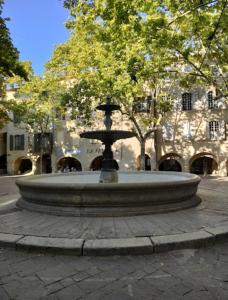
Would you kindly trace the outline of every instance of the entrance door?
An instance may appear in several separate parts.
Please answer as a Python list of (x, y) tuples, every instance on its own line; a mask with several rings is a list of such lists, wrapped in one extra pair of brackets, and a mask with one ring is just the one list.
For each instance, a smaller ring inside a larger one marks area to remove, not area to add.
[(216, 167), (216, 163), (214, 159), (209, 157), (203, 156), (202, 157), (196, 158), (193, 162), (191, 166), (191, 168), (190, 172), (195, 174), (202, 175), (208, 175), (212, 174)]
[(159, 171), (170, 171), (181, 172), (182, 170), (180, 163), (176, 160), (172, 158), (171, 159), (167, 159), (161, 162), (159, 166)]

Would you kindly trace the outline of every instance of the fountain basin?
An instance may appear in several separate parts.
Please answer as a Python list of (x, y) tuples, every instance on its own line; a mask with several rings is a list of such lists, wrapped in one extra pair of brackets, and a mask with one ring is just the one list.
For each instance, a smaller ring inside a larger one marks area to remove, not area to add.
[(59, 215), (80, 216), (123, 216), (138, 215), (173, 211), (188, 208), (197, 205), (200, 201), (196, 194), (200, 178), (196, 175), (187, 173), (169, 172), (119, 172), (119, 183), (98, 183), (99, 179), (99, 172), (85, 172), (64, 174), (42, 175), (23, 178), (18, 179), (16, 183), (19, 188), (21, 196), (17, 203), (19, 207), (34, 211)]

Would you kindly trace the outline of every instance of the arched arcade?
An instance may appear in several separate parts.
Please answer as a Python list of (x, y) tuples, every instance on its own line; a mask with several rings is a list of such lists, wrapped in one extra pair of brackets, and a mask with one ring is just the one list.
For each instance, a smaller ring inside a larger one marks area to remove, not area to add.
[(183, 160), (181, 156), (179, 154), (175, 153), (168, 153), (164, 155), (163, 155), (159, 161), (158, 166), (159, 171), (172, 171), (181, 172), (183, 169)]
[(195, 174), (202, 175), (208, 175), (212, 174), (218, 170), (218, 164), (214, 155), (210, 153), (204, 152), (194, 155), (190, 160), (189, 163), (189, 168), (190, 172)]
[(32, 171), (32, 167), (33, 165), (31, 159), (30, 159), (27, 157), (19, 157), (14, 161), (13, 168), (13, 172), (15, 175), (22, 174), (30, 173)]
[(63, 157), (59, 159), (57, 163), (57, 171), (63, 172), (67, 172), (82, 171), (82, 166), (79, 160), (74, 157)]

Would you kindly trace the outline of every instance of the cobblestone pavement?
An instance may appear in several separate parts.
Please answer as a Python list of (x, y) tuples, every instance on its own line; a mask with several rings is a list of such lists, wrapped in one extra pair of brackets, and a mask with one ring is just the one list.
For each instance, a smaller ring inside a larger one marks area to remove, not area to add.
[(0, 196), (6, 195), (9, 194), (14, 194), (18, 193), (18, 189), (15, 184), (15, 180), (19, 177), (17, 176), (0, 176)]
[[(31, 253), (4, 248), (0, 248), (0, 300), (9, 299), (89, 299), (93, 300), (100, 299), (104, 300), (147, 299), (169, 300), (188, 299), (228, 299), (228, 242), (214, 246), (197, 250), (189, 249), (157, 254), (142, 256), (83, 257), (52, 255), (45, 253)], [(157, 226), (158, 231), (163, 232), (171, 225), (171, 232), (191, 230), (203, 225), (199, 221), (204, 219), (204, 224), (216, 225), (228, 221), (228, 178), (211, 178), (202, 180), (200, 187), (200, 192), (205, 198), (202, 204), (196, 208), (174, 213), (153, 216), (153, 222), (144, 217), (136, 222), (133, 217), (130, 229), (127, 221), (119, 224), (115, 219), (115, 225), (125, 229), (124, 234), (139, 232), (137, 228), (143, 228), (143, 233), (152, 226)], [(54, 223), (58, 229), (58, 234), (62, 235), (71, 232), (73, 236), (80, 231), (82, 237), (88, 227), (88, 223), (76, 222), (69, 226), (69, 218), (62, 219), (59, 225), (60, 217), (55, 220), (48, 216), (19, 211), (14, 207), (14, 203), (8, 203), (16, 197), (17, 191), (15, 187), (10, 188), (11, 182), (3, 185), (0, 177), (0, 193), (7, 188), (6, 194), (1, 195), (0, 206), (0, 226), (4, 226), (17, 231), (25, 230), (24, 217), (39, 234), (47, 232), (50, 228), (48, 223), (43, 223), (45, 217), (47, 222), (49, 217), (54, 227)], [(108, 217), (104, 223), (102, 218), (96, 233), (116, 234), (117, 229), (111, 231), (113, 219)], [(90, 227), (94, 225), (97, 219), (91, 219)], [(76, 224), (81, 229), (75, 229)], [(60, 227), (66, 228), (61, 232)], [(26, 230), (30, 230), (28, 225)]]
[[(177, 234), (197, 231), (207, 227), (214, 227), (228, 224), (228, 177), (222, 178), (211, 177), (208, 179), (203, 179), (200, 185), (198, 194), (202, 199), (202, 203), (196, 207), (180, 211), (163, 214), (147, 215), (146, 216), (93, 218), (85, 217), (68, 217), (56, 216), (20, 210), (14, 206), (16, 200), (18, 196), (15, 192), (15, 187), (13, 187), (12, 194), (0, 197), (3, 207), (0, 206), (0, 232), (27, 235), (33, 235), (53, 237), (82, 238), (80, 239), (123, 238)], [(4, 188), (0, 177), (0, 186)]]
[(32, 253), (21, 252), (8, 249), (1, 249), (0, 254), (0, 300), (17, 299), (25, 300), (42, 299), (89, 299), (93, 300), (100, 299), (104, 300), (147, 299), (169, 300), (188, 299), (206, 300), (215, 299), (228, 299), (228, 243), (209, 248), (197, 250), (192, 249), (175, 251), (161, 254), (142, 256), (85, 257), (78, 257)]

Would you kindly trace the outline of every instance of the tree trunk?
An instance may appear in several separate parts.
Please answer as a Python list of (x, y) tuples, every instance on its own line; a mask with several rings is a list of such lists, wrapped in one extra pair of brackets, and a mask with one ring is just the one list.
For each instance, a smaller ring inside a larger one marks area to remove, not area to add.
[(41, 134), (41, 141), (40, 156), (40, 174), (44, 173), (43, 172), (43, 131)]
[(145, 170), (145, 140), (141, 140), (140, 143), (141, 148), (140, 161), (140, 170)]
[(157, 130), (155, 130), (154, 135), (154, 145), (155, 149), (156, 165), (156, 170), (158, 170), (159, 166), (158, 164), (161, 157), (162, 149), (162, 128), (159, 126)]

